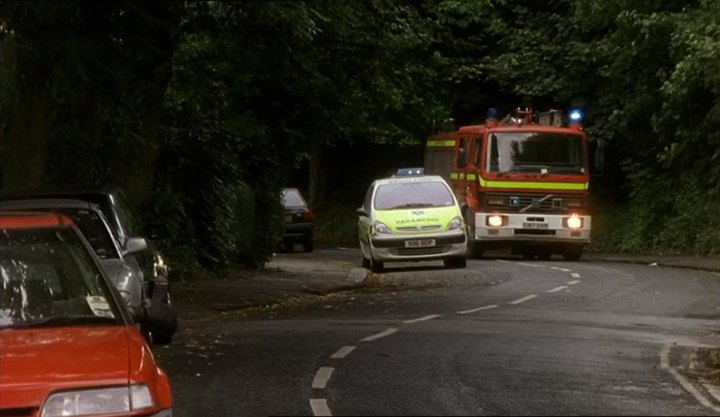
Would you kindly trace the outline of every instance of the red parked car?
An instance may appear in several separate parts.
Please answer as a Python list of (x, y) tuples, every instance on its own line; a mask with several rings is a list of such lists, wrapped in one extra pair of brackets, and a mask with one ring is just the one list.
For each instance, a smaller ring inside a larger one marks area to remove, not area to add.
[(148, 344), (139, 331), (139, 321), (146, 317), (147, 311), (131, 311), (125, 306), (119, 293), (110, 282), (90, 246), (69, 217), (61, 214), (36, 212), (2, 212), (0, 216), (0, 416), (136, 416), (170, 417), (172, 413), (172, 396), (168, 377), (158, 365)]

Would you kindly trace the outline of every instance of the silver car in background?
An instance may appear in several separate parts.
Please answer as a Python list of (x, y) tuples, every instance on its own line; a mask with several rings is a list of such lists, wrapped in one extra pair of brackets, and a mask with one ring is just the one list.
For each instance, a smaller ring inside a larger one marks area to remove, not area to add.
[(0, 202), (0, 211), (27, 211), (60, 212), (71, 217), (97, 255), (103, 268), (112, 282), (119, 291), (124, 301), (128, 307), (142, 307), (143, 301), (147, 295), (147, 285), (141, 268), (136, 259), (132, 254), (147, 249), (147, 243), (144, 238), (136, 237), (128, 239), (122, 251), (112, 233), (109, 222), (97, 205), (86, 201), (67, 199), (26, 199), (28, 200), (6, 201)]

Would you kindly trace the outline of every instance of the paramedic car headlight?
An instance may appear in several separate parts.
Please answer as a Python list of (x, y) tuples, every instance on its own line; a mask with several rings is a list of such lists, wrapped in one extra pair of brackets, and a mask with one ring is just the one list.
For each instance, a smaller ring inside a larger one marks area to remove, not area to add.
[(381, 234), (391, 234), (391, 230), (388, 226), (381, 222), (375, 222), (374, 225), (374, 229), (376, 233)]
[(457, 216), (452, 219), (448, 225), (448, 230), (456, 230), (461, 228), (462, 226), (462, 220), (463, 219), (458, 216)]
[(102, 414), (118, 414), (153, 407), (153, 401), (148, 387), (144, 385), (131, 385), (133, 386), (114, 387), (64, 392), (57, 393), (50, 396), (43, 408), (41, 417), (82, 416)]

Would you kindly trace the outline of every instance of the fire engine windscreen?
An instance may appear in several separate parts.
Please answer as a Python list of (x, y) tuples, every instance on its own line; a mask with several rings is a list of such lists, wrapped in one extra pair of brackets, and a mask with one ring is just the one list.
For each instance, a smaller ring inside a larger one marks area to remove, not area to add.
[(491, 134), (488, 142), (486, 168), (488, 172), (508, 173), (512, 172), (572, 174), (583, 174), (587, 172), (585, 157), (585, 143), (580, 135), (541, 132), (503, 132)]

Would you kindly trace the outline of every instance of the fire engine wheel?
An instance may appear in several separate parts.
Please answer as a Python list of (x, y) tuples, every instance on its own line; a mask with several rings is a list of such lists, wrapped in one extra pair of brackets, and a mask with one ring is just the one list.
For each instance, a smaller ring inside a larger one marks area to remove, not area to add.
[(562, 254), (564, 260), (569, 261), (576, 261), (580, 260), (583, 250), (583, 245), (573, 245), (575, 246), (570, 246), (565, 249)]
[(477, 259), (482, 258), (484, 253), (484, 250), (480, 243), (474, 242), (469, 242), (468, 245), (468, 254), (470, 258)]

